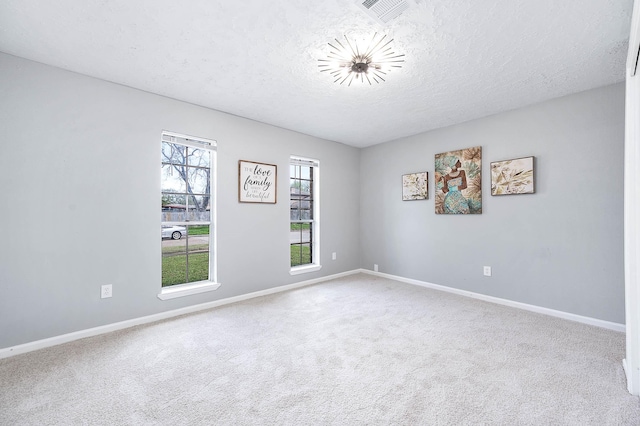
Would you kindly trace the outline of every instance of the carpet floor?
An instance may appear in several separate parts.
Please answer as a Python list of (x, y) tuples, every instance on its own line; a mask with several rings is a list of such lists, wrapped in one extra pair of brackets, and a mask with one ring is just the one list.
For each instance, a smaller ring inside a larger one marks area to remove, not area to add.
[(258, 298), (168, 320), (85, 339), (0, 360), (0, 425), (17, 425), (489, 425), (640, 425), (640, 399), (627, 394), (622, 364), (625, 346), (624, 334), (367, 275), (358, 274), (311, 286)]

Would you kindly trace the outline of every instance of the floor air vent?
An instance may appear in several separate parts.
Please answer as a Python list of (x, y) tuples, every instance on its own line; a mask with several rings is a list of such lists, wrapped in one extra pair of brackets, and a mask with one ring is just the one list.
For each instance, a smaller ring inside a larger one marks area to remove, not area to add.
[(408, 0), (356, 0), (356, 4), (371, 17), (380, 23), (385, 24), (398, 16), (410, 7), (410, 4)]

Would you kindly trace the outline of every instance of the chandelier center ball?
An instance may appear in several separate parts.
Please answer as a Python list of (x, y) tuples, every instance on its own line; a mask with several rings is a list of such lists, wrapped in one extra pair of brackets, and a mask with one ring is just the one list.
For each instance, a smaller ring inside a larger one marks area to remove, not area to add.
[(351, 68), (353, 72), (360, 73), (366, 73), (369, 67), (370, 66), (366, 63), (362, 62), (356, 62), (355, 64), (354, 62)]

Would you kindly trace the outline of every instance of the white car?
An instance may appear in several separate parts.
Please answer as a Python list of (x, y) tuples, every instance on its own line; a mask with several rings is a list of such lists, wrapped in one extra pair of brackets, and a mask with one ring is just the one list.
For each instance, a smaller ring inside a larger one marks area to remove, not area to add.
[(170, 238), (174, 240), (180, 239), (186, 232), (186, 228), (181, 226), (177, 226), (163, 225), (162, 228), (162, 238)]

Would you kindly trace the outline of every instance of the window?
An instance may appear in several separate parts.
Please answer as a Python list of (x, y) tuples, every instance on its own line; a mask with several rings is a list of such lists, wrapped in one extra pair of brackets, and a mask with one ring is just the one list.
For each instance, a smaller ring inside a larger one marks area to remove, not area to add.
[[(213, 264), (215, 241), (214, 216), (214, 190), (215, 142), (199, 138), (163, 132), (161, 151), (161, 233), (162, 259), (162, 280), (163, 294), (169, 294), (163, 290), (175, 285), (174, 292), (191, 283), (208, 283), (215, 281)], [(186, 288), (192, 290), (196, 287), (191, 285)]]
[(319, 200), (318, 196), (319, 190), (319, 161), (295, 157), (291, 157), (290, 162), (290, 246), (291, 274), (314, 271), (320, 269), (319, 244)]

